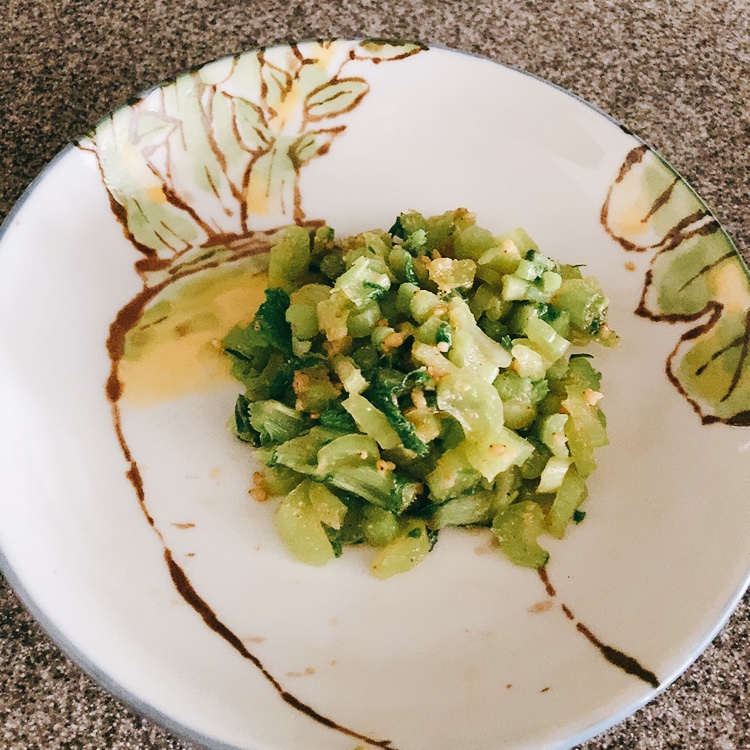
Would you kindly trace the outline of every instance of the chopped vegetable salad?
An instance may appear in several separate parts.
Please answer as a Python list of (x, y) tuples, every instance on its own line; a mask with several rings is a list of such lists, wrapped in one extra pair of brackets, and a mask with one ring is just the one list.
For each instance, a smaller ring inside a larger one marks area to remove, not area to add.
[(606, 421), (600, 406), (600, 376), (585, 353), (570, 350), (592, 342), (613, 347), (619, 339), (606, 323), (608, 301), (596, 279), (546, 256), (521, 228), (497, 236), (478, 226), (472, 213), (462, 208), (429, 219), (415, 212), (401, 214), (388, 231), (370, 231), (338, 240), (328, 225), (315, 230), (291, 225), (270, 252), (269, 287), (251, 325), (232, 329), (222, 343), (242, 387), (231, 423), (238, 438), (258, 448), (265, 469), (255, 475), (254, 498), (282, 497), (274, 512), (277, 531), (293, 556), (317, 566), (341, 555), (344, 546), (366, 544), (375, 548), (370, 570), (380, 579), (408, 570), (427, 557), (445, 526), (485, 526), (493, 531), (501, 551), (515, 564), (537, 568), (546, 565), (549, 556), (538, 539), (545, 533), (562, 539), (569, 524), (582, 521), (587, 477), (595, 470), (594, 450), (607, 444)]

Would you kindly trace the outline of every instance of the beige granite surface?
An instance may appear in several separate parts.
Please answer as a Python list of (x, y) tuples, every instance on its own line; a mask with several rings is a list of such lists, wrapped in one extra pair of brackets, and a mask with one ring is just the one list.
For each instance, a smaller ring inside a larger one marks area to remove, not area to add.
[[(101, 116), (140, 91), (191, 66), (253, 46), (307, 38), (369, 36), (413, 38), (480, 54), (538, 75), (571, 90), (617, 118), (664, 155), (695, 186), (747, 256), (750, 245), (750, 4), (745, 0), (645, 0), (549, 0), (450, 2), (366, 0), (344, 3), (321, 0), (300, 2), (177, 0), (4, 0), (0, 7), (0, 220), (5, 216), (31, 180), (63, 145), (80, 135)], [(132, 712), (97, 686), (48, 639), (0, 577), (0, 749), (9, 750), (194, 748)], [(656, 700), (630, 718), (581, 747), (587, 750), (632, 749), (740, 750), (750, 745), (750, 599), (747, 594), (725, 628), (692, 667)]]

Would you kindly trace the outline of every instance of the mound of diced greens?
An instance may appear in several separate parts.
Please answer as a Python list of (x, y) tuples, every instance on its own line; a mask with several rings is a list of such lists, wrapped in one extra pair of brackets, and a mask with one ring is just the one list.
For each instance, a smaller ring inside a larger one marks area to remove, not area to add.
[(543, 255), (522, 228), (497, 236), (476, 225), (473, 214), (460, 209), (427, 219), (415, 212), (401, 214), (388, 232), (372, 231), (337, 241), (331, 228), (289, 227), (270, 254), (269, 287), (251, 325), (232, 329), (223, 342), (233, 373), (246, 389), (237, 399), (233, 423), (236, 436), (258, 448), (266, 468), (255, 476), (254, 497), (284, 496), (274, 513), (278, 532), (292, 554), (318, 566), (341, 554), (344, 545), (369, 544), (377, 549), (370, 569), (381, 579), (410, 569), (427, 555), (444, 526), (490, 526), (502, 550), (516, 565), (543, 567), (549, 556), (537, 540), (543, 531), (561, 539), (569, 522), (583, 520), (579, 507), (587, 495), (585, 480), (595, 468), (593, 450), (608, 443), (600, 406), (600, 376), (584, 353), (569, 354), (569, 348), (595, 341), (609, 347), (619, 340), (606, 323), (607, 300), (597, 280)]

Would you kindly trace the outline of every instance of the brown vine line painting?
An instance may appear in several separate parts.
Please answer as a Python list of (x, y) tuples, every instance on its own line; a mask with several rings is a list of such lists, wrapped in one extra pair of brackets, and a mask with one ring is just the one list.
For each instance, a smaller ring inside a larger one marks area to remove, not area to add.
[(628, 252), (654, 252), (635, 314), (657, 322), (695, 324), (681, 335), (666, 364), (667, 377), (693, 407), (705, 425), (718, 422), (736, 426), (750, 426), (750, 276), (732, 241), (703, 203), (677, 174), (646, 146), (638, 146), (629, 153), (609, 191), (601, 212), (602, 225), (611, 236)]

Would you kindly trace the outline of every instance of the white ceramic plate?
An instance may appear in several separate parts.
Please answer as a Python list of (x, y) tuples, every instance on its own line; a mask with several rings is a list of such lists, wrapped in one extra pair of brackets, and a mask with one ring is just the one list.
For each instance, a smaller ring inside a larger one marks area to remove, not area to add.
[[(750, 280), (732, 244), (696, 196), (656, 155), (600, 112), (542, 81), (478, 58), (414, 46), (339, 41), (270, 49), (212, 63), (166, 84), (106, 119), (81, 143), (64, 151), (32, 186), (5, 225), (0, 248), (0, 540), (3, 571), (50, 634), (106, 687), (177, 732), (214, 748), (344, 750), (374, 746), (412, 750), (570, 747), (620, 720), (669, 684), (701, 651), (728, 617), (749, 579)], [(491, 553), (485, 536), (447, 532), (427, 560), (408, 574), (380, 582), (371, 577), (360, 549), (319, 570), (293, 561), (273, 534), (270, 508), (248, 499), (254, 460), (225, 427), (237, 392), (212, 344), (252, 303), (240, 282), (259, 267), (274, 230), (290, 222), (325, 220), (343, 234), (389, 225), (399, 212), (413, 207), (428, 215), (459, 206), (475, 210), (479, 223), (498, 232), (521, 224), (553, 258), (586, 265), (612, 297), (610, 320), (623, 339), (619, 349), (599, 352), (611, 441), (590, 484), (587, 519), (561, 542), (550, 540), (549, 583)]]

